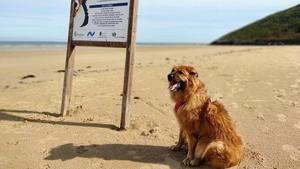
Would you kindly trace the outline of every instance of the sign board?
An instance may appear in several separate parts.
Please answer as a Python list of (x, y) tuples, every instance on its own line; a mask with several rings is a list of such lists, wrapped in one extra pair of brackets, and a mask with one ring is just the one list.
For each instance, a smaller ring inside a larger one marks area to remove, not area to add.
[(66, 115), (69, 107), (71, 95), (74, 64), (74, 50), (76, 46), (85, 46), (108, 47), (117, 47), (126, 48), (126, 56), (124, 76), (123, 93), (120, 129), (124, 129), (130, 124), (129, 113), (129, 108), (131, 97), (131, 92), (134, 56), (136, 43), (135, 44), (137, 13), (137, 0), (71, 0), (70, 20), (69, 27), (68, 41), (66, 57), (64, 82), (61, 109), (61, 115)]
[(75, 9), (73, 13), (74, 20), (73, 27), (73, 35), (72, 37), (73, 41), (89, 41), (112, 42), (127, 42), (128, 26), (129, 20), (130, 0), (75, 0)]

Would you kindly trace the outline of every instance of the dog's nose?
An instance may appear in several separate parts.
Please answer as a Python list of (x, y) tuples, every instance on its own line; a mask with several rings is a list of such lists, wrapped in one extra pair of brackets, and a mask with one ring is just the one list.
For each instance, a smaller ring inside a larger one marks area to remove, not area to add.
[(169, 74), (168, 77), (168, 81), (173, 81), (174, 77), (174, 75), (173, 74)]

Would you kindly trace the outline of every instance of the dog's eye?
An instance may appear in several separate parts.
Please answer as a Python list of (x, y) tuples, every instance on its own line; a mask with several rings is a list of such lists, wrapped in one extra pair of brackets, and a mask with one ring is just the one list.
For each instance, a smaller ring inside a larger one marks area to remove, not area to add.
[(185, 73), (182, 71), (178, 71), (178, 74), (182, 74), (181, 75)]

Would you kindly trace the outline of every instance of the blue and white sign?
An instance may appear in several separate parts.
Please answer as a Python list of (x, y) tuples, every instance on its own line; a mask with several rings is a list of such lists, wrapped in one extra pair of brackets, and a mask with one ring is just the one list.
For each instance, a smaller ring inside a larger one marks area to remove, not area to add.
[(129, 12), (130, 0), (75, 0), (75, 8), (73, 14), (74, 19), (73, 32), (73, 41), (89, 41), (112, 42), (127, 42), (127, 38), (129, 19)]

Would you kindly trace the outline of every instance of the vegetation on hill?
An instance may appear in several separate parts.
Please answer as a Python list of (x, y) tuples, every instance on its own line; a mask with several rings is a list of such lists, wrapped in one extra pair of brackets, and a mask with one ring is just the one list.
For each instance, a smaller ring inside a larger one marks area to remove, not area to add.
[(218, 44), (251, 45), (268, 45), (296, 44), (300, 44), (300, 3), (299, 5), (277, 13), (271, 15), (264, 18), (244, 27), (226, 35), (215, 41), (211, 44)]

